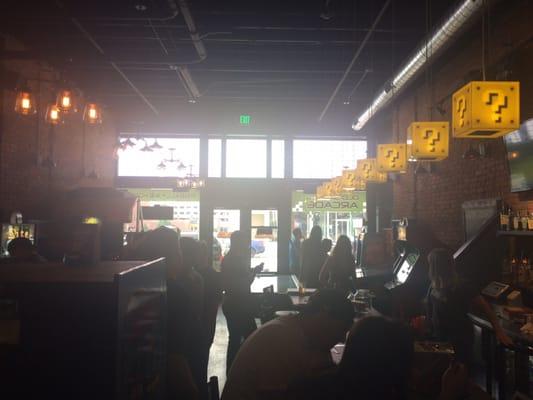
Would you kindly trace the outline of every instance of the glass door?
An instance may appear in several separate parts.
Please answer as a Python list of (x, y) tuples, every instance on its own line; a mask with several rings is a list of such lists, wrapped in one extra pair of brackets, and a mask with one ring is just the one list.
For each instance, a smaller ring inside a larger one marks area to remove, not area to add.
[(267, 272), (274, 273), (278, 272), (278, 210), (274, 209), (258, 209), (256, 210), (251, 210), (251, 245), (250, 249), (251, 255), (251, 266), (253, 267), (264, 262), (263, 272)]
[(220, 266), (222, 259), (227, 253), (230, 247), (230, 240), (231, 234), (235, 231), (240, 230), (241, 223), (240, 222), (240, 210), (236, 209), (213, 209), (213, 246), (212, 250), (213, 254), (213, 266), (216, 270), (220, 270)]

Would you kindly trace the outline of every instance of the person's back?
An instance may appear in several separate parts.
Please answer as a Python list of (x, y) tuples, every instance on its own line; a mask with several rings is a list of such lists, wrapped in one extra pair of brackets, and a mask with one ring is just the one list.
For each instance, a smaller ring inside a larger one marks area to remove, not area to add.
[(319, 279), (322, 284), (345, 291), (349, 291), (354, 288), (355, 270), (356, 266), (354, 256), (353, 258), (351, 243), (348, 237), (344, 235), (341, 235), (336, 244), (331, 256), (328, 257), (320, 272)]
[(250, 336), (241, 347), (229, 372), (228, 379), (222, 395), (222, 400), (269, 399), (280, 399), (292, 382), (316, 375), (323, 371), (334, 367), (331, 357), (330, 349), (337, 343), (344, 340), (347, 330), (352, 325), (353, 309), (350, 303), (341, 292), (325, 289), (314, 294), (299, 315), (280, 318), (265, 324)]
[(303, 241), (301, 252), (301, 265), (300, 280), (308, 287), (315, 288), (319, 287), (319, 273), (326, 258), (326, 254), (324, 251), (321, 243), (322, 239), (322, 229), (318, 226), (314, 226), (311, 231), (310, 237)]

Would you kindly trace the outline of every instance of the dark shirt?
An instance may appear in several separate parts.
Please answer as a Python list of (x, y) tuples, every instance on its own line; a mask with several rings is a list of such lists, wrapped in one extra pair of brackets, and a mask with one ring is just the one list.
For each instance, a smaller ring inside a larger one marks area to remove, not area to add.
[(329, 276), (328, 281), (329, 286), (333, 288), (345, 291), (349, 291), (354, 288), (355, 272), (356, 265), (353, 257), (347, 260), (337, 260), (335, 257), (331, 256), (326, 259), (326, 267), (329, 272)]
[(205, 331), (206, 340), (208, 344), (212, 343), (214, 338), (218, 308), (221, 302), (222, 296), (222, 288), (221, 273), (216, 272), (213, 268), (209, 267), (199, 271), (204, 281), (204, 295), (203, 324)]
[(479, 295), (478, 289), (465, 282), (461, 282), (452, 288), (440, 290), (430, 288), (427, 299), (428, 303), (428, 319), (431, 325), (433, 335), (437, 340), (450, 342), (454, 345), (457, 358), (461, 361), (468, 362), (470, 357), (473, 343), (473, 327), (472, 323), (468, 317), (469, 308), (473, 299)]
[(232, 302), (248, 301), (250, 295), (250, 286), (254, 278), (252, 270), (248, 267), (248, 263), (246, 258), (242, 256), (232, 254), (231, 250), (224, 258), (221, 264), (222, 287), (225, 292), (225, 303)]
[(300, 266), (300, 258), (302, 245), (301, 241), (297, 239), (293, 236), (289, 242), (289, 264), (290, 272), (294, 274), (298, 274)]
[(322, 248), (320, 240), (316, 243), (307, 238), (302, 244), (300, 281), (301, 279), (306, 287), (315, 288), (319, 287), (319, 274), (327, 255)]

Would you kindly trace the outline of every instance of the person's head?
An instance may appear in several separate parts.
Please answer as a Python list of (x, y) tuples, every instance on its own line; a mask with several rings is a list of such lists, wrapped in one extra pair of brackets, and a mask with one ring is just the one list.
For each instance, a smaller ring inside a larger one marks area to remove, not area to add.
[(351, 388), (356, 389), (362, 399), (376, 398), (397, 399), (405, 398), (407, 386), (411, 373), (414, 349), (413, 340), (407, 327), (398, 321), (394, 321), (381, 317), (366, 317), (356, 322), (348, 336), (342, 359), (339, 366), (339, 374)]
[(337, 259), (342, 260), (348, 259), (352, 257), (352, 247), (350, 239), (346, 235), (342, 235), (338, 237), (334, 250), (333, 248), (332, 256)]
[(313, 226), (310, 232), (309, 238), (310, 240), (320, 242), (322, 239), (322, 230), (320, 226), (316, 225), (314, 226)]
[(332, 248), (332, 240), (328, 238), (323, 238), (321, 244), (322, 249), (325, 253), (329, 253)]
[(345, 340), (346, 335), (353, 323), (354, 313), (353, 307), (351, 303), (346, 297), (344, 292), (332, 289), (321, 289), (310, 296), (309, 301), (301, 311), (299, 315), (304, 324), (307, 336), (312, 346), (318, 349), (326, 351), (330, 349), (336, 344)]
[(238, 230), (232, 233), (230, 239), (230, 251), (233, 255), (244, 256), (248, 250), (250, 244), (249, 240), (243, 232)]
[(202, 240), (198, 242), (198, 259), (197, 268), (201, 270), (207, 269), (209, 266), (209, 248), (206, 242)]
[(126, 257), (132, 259), (150, 260), (165, 257), (167, 271), (167, 275), (174, 279), (188, 272), (183, 263), (180, 246), (180, 232), (164, 227), (160, 227), (154, 230), (146, 232), (140, 240), (136, 243), (134, 247), (129, 250)]
[(297, 240), (301, 240), (303, 238), (303, 234), (301, 229), (298, 227), (296, 228), (294, 228), (292, 232), (293, 237)]
[(182, 255), (182, 259), (184, 267), (189, 270), (198, 266), (200, 259), (200, 249), (198, 241), (192, 238), (188, 237), (180, 237), (180, 246)]
[(34, 252), (34, 247), (31, 241), (27, 238), (21, 237), (17, 237), (10, 241), (7, 248), (9, 255), (13, 258), (20, 260), (29, 260), (33, 256)]
[(455, 268), (455, 264), (452, 253), (448, 249), (442, 248), (436, 248), (431, 251), (428, 256), (429, 272), (429, 276), (433, 289), (446, 289), (454, 286), (457, 281), (457, 276)]

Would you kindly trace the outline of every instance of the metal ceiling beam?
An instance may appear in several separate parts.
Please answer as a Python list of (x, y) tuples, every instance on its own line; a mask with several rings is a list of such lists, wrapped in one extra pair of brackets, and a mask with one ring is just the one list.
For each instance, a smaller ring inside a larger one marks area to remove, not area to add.
[(387, 0), (381, 9), (374, 21), (370, 29), (365, 36), (363, 40), (353, 57), (351, 61), (330, 97), (327, 103), (319, 116), (318, 121), (321, 121), (324, 116), (328, 110), (341, 87), (348, 75), (350, 71), (359, 57), (370, 37), (374, 32), (374, 31), (391, 2), (391, 0)]

